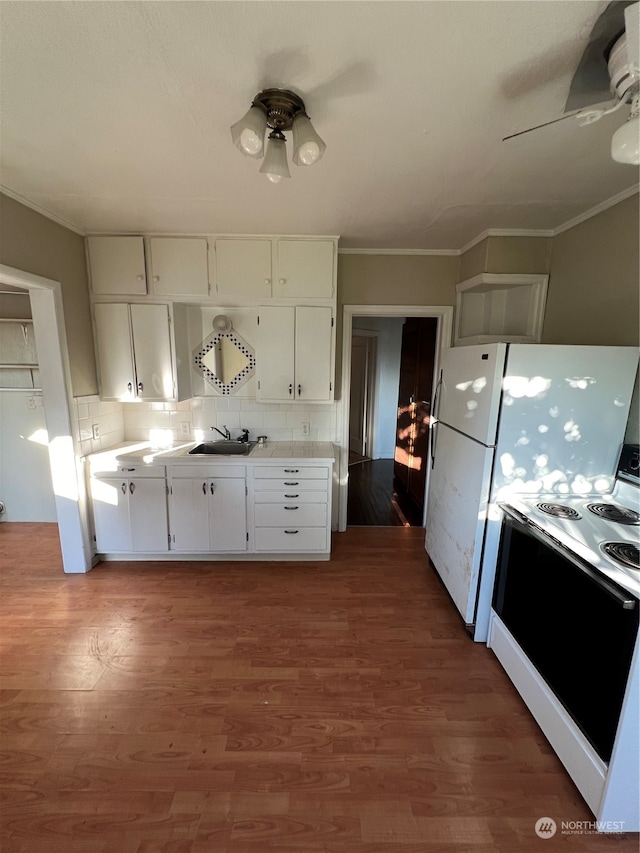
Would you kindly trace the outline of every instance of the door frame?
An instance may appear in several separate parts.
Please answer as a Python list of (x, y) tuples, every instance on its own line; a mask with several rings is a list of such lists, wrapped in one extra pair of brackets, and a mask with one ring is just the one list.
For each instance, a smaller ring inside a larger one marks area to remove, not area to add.
[[(398, 305), (343, 305), (342, 328), (341, 397), (342, 404), (338, 424), (339, 451), (338, 502), (338, 529), (341, 533), (347, 529), (349, 432), (351, 364), (351, 341), (353, 330), (353, 317), (432, 317), (437, 319), (436, 345), (434, 363), (434, 389), (444, 349), (450, 347), (452, 342), (454, 306)], [(425, 493), (428, 492), (429, 473), (428, 471)]]
[(30, 299), (48, 438), (48, 449), (64, 573), (85, 573), (91, 569), (93, 560), (89, 532), (87, 503), (82, 464), (76, 450), (71, 409), (73, 399), (60, 282), (0, 264), (0, 282), (24, 289), (28, 292)]

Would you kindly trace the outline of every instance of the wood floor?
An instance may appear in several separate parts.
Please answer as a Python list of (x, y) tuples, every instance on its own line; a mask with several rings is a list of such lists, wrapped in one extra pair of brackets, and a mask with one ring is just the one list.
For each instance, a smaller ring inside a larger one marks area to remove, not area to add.
[[(470, 641), (425, 555), (421, 528), (356, 528), (334, 536), (334, 554), (330, 563), (104, 564), (83, 576), (63, 576), (55, 525), (0, 524), (0, 564), (2, 568), (1, 813), (0, 851), (9, 853), (466, 853), (638, 850), (638, 836), (561, 834), (560, 821), (588, 821), (593, 818), (489, 649)], [(559, 830), (552, 840), (537, 838), (533, 825), (542, 816), (556, 819)]]
[(364, 460), (349, 466), (348, 498), (347, 517), (348, 525), (359, 526), (422, 526), (422, 513), (402, 490), (394, 484), (394, 459)]

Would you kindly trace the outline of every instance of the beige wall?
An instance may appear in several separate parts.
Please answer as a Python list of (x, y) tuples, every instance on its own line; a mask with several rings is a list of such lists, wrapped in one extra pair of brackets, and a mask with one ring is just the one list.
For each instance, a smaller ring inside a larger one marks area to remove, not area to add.
[(543, 343), (608, 345), (639, 345), (639, 231), (638, 194), (564, 232), (553, 239), (549, 287), (543, 333)]
[(460, 257), (435, 255), (380, 255), (340, 254), (338, 262), (338, 299), (339, 307), (345, 304), (431, 305), (455, 305), (456, 294), (455, 289)]
[(73, 392), (74, 396), (97, 394), (97, 385), (86, 266), (83, 237), (0, 193), (0, 263), (31, 273), (59, 281), (61, 286)]
[(503, 273), (548, 274), (550, 269), (552, 239), (544, 237), (522, 237), (489, 236), (461, 255), (458, 281), (464, 281), (484, 272), (499, 274)]

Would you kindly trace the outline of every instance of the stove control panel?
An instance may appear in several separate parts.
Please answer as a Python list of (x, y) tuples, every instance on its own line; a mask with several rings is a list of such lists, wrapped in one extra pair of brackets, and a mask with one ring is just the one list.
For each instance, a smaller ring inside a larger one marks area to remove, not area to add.
[(618, 469), (618, 477), (640, 485), (640, 445), (636, 444), (624, 444), (621, 453)]

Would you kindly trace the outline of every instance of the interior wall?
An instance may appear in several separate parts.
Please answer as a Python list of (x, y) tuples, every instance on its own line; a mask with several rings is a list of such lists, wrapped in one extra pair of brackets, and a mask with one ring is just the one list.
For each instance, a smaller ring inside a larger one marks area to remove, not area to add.
[(405, 318), (387, 317), (353, 317), (353, 330), (369, 330), (378, 332), (375, 383), (373, 438), (371, 453), (372, 459), (387, 459), (394, 458), (397, 416), (398, 389), (402, 343), (402, 329)]
[(639, 345), (639, 229), (638, 196), (637, 194), (553, 238), (549, 286), (543, 332), (542, 343), (605, 345)]
[(463, 281), (485, 272), (497, 274), (507, 273), (538, 274), (548, 274), (550, 270), (552, 243), (552, 238), (529, 236), (488, 236), (465, 252), (460, 258), (458, 281)]
[(0, 263), (60, 282), (67, 338), (72, 386), (74, 396), (92, 395), (98, 392), (94, 354), (84, 242), (83, 237), (5, 195), (0, 194)]
[[(459, 255), (408, 255), (346, 254), (340, 253), (338, 259), (337, 277), (338, 289), (337, 322), (337, 341), (342, 341), (342, 309), (344, 305), (412, 305), (455, 306), (456, 298), (455, 286), (457, 282), (460, 259)], [(342, 375), (342, 354), (340, 344), (336, 350), (336, 390), (341, 389)]]

